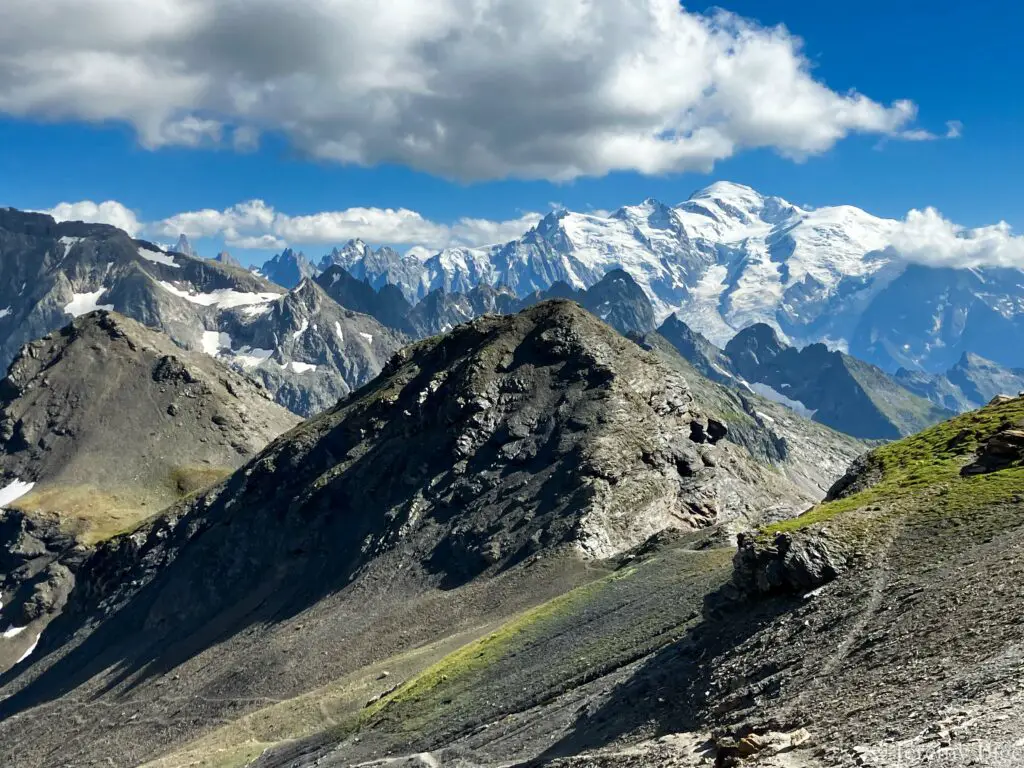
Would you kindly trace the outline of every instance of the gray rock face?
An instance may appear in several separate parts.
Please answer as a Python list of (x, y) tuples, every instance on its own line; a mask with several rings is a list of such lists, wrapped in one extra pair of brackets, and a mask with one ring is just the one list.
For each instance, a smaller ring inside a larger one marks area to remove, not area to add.
[(667, 340), (683, 358), (690, 362), (702, 375), (714, 381), (734, 385), (738, 383), (732, 369), (732, 362), (724, 352), (713, 344), (704, 336), (695, 332), (673, 314), (669, 316), (658, 329), (658, 334)]
[(276, 284), (288, 289), (296, 288), (304, 279), (316, 277), (318, 271), (304, 254), (288, 248), (264, 263), (260, 269), (261, 274)]
[(650, 302), (640, 287), (629, 273), (620, 269), (612, 269), (592, 286), (584, 290), (574, 290), (565, 282), (557, 282), (546, 291), (534, 292), (518, 303), (520, 307), (529, 306), (539, 301), (557, 298), (565, 298), (575, 300), (585, 308), (624, 335), (643, 335), (654, 330), (656, 325), (654, 312)]
[(399, 289), (387, 283), (376, 290), (368, 281), (356, 279), (340, 265), (332, 265), (316, 277), (316, 282), (333, 300), (346, 309), (371, 316), (384, 325), (404, 333), (410, 333), (411, 329), (406, 319), (413, 306), (406, 300)]
[[(14, 479), (37, 484), (33, 492), (14, 503), (20, 508), (65, 514), (69, 530), (75, 531), (68, 507), (82, 509), (81, 525), (88, 529), (100, 517), (118, 514), (117, 506), (141, 503), (147, 515), (197, 489), (191, 477), (230, 473), (278, 435), (294, 426), (299, 419), (273, 402), (266, 391), (248, 377), (231, 370), (210, 357), (180, 349), (164, 335), (114, 313), (101, 311), (83, 316), (67, 326), (23, 347), (0, 386), (0, 422), (2, 429), (0, 471), (6, 483)], [(114, 525), (127, 528), (127, 520)]]
[(506, 314), (516, 311), (519, 304), (515, 296), (509, 289), (502, 287), (493, 288), (487, 285), (478, 285), (466, 293), (450, 292), (443, 289), (436, 289), (426, 296), (408, 312), (404, 321), (406, 325), (416, 337), (422, 338), (447, 332), (456, 326), (486, 314)]
[(231, 342), (219, 352), (219, 359), (261, 380), (277, 401), (300, 415), (309, 416), (328, 408), (376, 376), (387, 361), (406, 341), (403, 335), (384, 326), (372, 317), (345, 309), (332, 300), (316, 282), (306, 279), (286, 296), (255, 308), (246, 306), (224, 311), (219, 318), (220, 330)]
[(243, 268), (240, 262), (227, 251), (222, 251), (213, 259), (222, 265), (234, 267), (239, 269)]
[(741, 533), (738, 538), (738, 549), (734, 559), (733, 582), (744, 592), (757, 595), (796, 593), (804, 593), (824, 585), (840, 576), (848, 567), (848, 557), (841, 546), (821, 532), (801, 535), (777, 534), (770, 543), (759, 541), (755, 535)]
[(189, 239), (185, 234), (181, 234), (178, 239), (176, 244), (172, 250), (190, 257), (198, 257), (198, 253), (194, 249)]
[(116, 314), (102, 311), (85, 315), (58, 332), (24, 346), (0, 386), (0, 487), (21, 487), (22, 495), (9, 499), (0, 513), (0, 612), (9, 635), (0, 639), (0, 670), (14, 665), (62, 610), (75, 583), (75, 575), (96, 542), (126, 530), (170, 504), (223, 479), (279, 435), (294, 426), (299, 419), (271, 401), (268, 394), (253, 381), (202, 355), (181, 350), (162, 334)]

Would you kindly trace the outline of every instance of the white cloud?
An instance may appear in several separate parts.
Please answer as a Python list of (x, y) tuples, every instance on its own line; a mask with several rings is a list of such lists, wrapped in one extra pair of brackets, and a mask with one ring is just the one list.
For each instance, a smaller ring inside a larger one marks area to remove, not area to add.
[(272, 235), (266, 234), (257, 236), (238, 236), (231, 238), (225, 238), (226, 245), (236, 248), (256, 250), (282, 250), (288, 246), (286, 242)]
[(962, 137), (963, 126), (962, 122), (957, 120), (951, 120), (946, 122), (946, 130), (944, 134), (937, 134), (927, 130), (921, 129), (908, 129), (897, 132), (894, 136), (896, 138), (909, 141), (931, 141), (943, 139), (956, 139)]
[(1013, 235), (1010, 227), (1005, 221), (989, 226), (971, 229), (960, 226), (946, 219), (935, 208), (928, 208), (923, 211), (912, 210), (895, 230), (889, 252), (909, 261), (936, 267), (968, 268), (973, 267), (1005, 267), (1024, 268), (1024, 236)]
[(19, 116), (130, 122), (144, 146), (199, 145), (221, 140), (249, 150), (261, 132), (278, 131), (311, 156), (356, 164), (396, 163), (448, 177), (480, 179), (510, 176), (561, 180), (622, 170), (656, 173), (709, 169), (715, 162), (748, 148), (768, 147), (795, 159), (823, 152), (851, 133), (927, 134), (911, 125), (917, 110), (908, 100), (885, 105), (856, 92), (836, 92), (814, 77), (800, 40), (781, 27), (767, 28), (723, 11), (707, 15), (684, 11), (676, 0), (389, 0), (61, 0), (4, 0), (4, 23), (0, 27), (0, 112)]
[(81, 201), (73, 203), (62, 202), (50, 210), (40, 211), (51, 216), (58, 222), (69, 221), (86, 221), (84, 222), (110, 224), (123, 230), (133, 237), (137, 236), (141, 230), (142, 226), (135, 213), (117, 201), (108, 201), (97, 203), (90, 201)]
[(495, 221), (473, 218), (463, 218), (451, 227), (450, 242), (454, 244), (465, 245), (479, 245), (503, 243), (521, 236), (540, 222), (543, 217), (540, 213), (527, 213), (518, 218), (506, 221)]
[(335, 245), (352, 239), (399, 245), (417, 245), (437, 249), (452, 245), (474, 246), (508, 241), (523, 234), (542, 219), (540, 213), (528, 213), (506, 222), (474, 218), (462, 218), (450, 225), (429, 220), (417, 212), (402, 208), (374, 208), (360, 207), (295, 216), (280, 213), (263, 201), (252, 200), (221, 210), (208, 209), (182, 213), (147, 225), (147, 229), (160, 236), (174, 238), (183, 233), (192, 238), (223, 238), (231, 247), (274, 250), (288, 245)]

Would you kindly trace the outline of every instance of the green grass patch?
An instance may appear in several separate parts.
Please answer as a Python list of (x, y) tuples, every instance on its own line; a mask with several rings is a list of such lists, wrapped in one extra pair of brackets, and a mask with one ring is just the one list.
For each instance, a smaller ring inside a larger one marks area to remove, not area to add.
[(933, 426), (915, 435), (876, 449), (869, 454), (868, 463), (881, 477), (876, 484), (849, 497), (821, 504), (799, 517), (772, 525), (761, 531), (766, 537), (781, 532), (791, 532), (832, 520), (847, 513), (876, 506), (899, 506), (908, 510), (925, 508), (957, 513), (989, 504), (1010, 500), (1014, 495), (1024, 492), (1024, 468), (1015, 467), (984, 475), (962, 478), (959, 471), (973, 458), (979, 445), (1000, 430), (1024, 421), (1024, 397), (1009, 402), (986, 407)]
[(679, 639), (701, 618), (704, 597), (730, 579), (732, 549), (699, 551), (672, 549), (588, 584), (517, 616), (492, 633), (456, 651), (362, 712), (362, 729), (412, 736), (425, 731), (455, 733), (542, 703), (579, 684), (605, 674)]
[[(536, 632), (544, 623), (574, 610), (581, 604), (588, 601), (611, 581), (628, 577), (636, 569), (627, 569), (581, 587), (521, 614), (505, 624), (496, 631), (457, 650), (394, 691), (368, 707), (362, 712), (361, 721), (365, 724), (371, 723), (385, 710), (419, 702), (425, 699), (442, 684), (452, 687), (471, 679), (508, 653), (512, 647)], [(402, 718), (405, 724), (410, 726), (410, 718)]]

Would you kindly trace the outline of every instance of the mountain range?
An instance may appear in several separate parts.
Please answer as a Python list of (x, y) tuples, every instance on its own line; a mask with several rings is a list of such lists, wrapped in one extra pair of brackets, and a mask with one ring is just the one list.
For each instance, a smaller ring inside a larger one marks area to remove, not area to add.
[[(482, 314), (509, 314), (549, 298), (571, 298), (623, 333), (641, 337), (653, 331), (663, 309), (628, 268), (609, 267), (585, 289), (559, 279), (521, 295), (506, 283), (473, 282), (455, 277), (421, 296), (387, 280), (393, 266), (412, 262), (387, 248), (375, 251), (355, 242), (326, 256), (320, 273), (300, 253), (285, 251), (263, 270), (294, 286), (289, 291), (255, 272), (239, 268), (231, 257), (210, 260), (166, 250), (104, 225), (54, 222), (50, 217), (5, 209), (0, 220), (0, 304), (6, 304), (0, 322), (8, 330), (0, 362), (11, 360), (23, 342), (58, 329), (70, 318), (98, 308), (112, 309), (165, 332), (183, 348), (207, 352), (257, 378), (281, 404), (306, 417), (322, 410), (375, 377), (393, 353), (409, 341), (439, 334)], [(787, 349), (785, 361), (822, 359), (790, 366), (787, 374), (736, 370), (733, 363), (705, 361), (713, 343), (681, 320), (693, 308), (669, 314), (666, 323), (686, 325), (685, 335), (703, 338), (704, 352), (676, 347), (706, 375), (721, 380), (723, 375), (774, 397), (827, 424), (864, 438), (890, 438), (909, 433), (956, 411), (977, 407), (998, 393), (1020, 391), (1020, 376), (1012, 369), (968, 352), (947, 377), (903, 368), (895, 377), (840, 351), (810, 344), (801, 351), (789, 344), (775, 325), (755, 324), (746, 328), (768, 328)], [(814, 378), (825, 371), (844, 371), (834, 382)], [(678, 343), (681, 330), (663, 326), (668, 336)], [(589, 241), (593, 247), (604, 234), (595, 230)], [(929, 407), (917, 397), (929, 398), (938, 408)], [(186, 237), (179, 244), (192, 251)]]
[[(900, 260), (889, 247), (898, 224), (850, 206), (805, 208), (737, 184), (721, 182), (701, 190), (679, 205), (668, 205), (652, 199), (605, 214), (554, 211), (521, 237), (503, 244), (476, 248), (451, 247), (429, 256), (402, 255), (387, 247), (375, 250), (357, 239), (323, 257), (320, 268), (338, 265), (375, 288), (394, 284), (413, 305), (435, 289), (465, 294), (481, 283), (509, 288), (519, 299), (561, 281), (576, 290), (589, 288), (614, 268), (632, 275), (651, 301), (658, 323), (673, 313), (721, 348), (740, 330), (756, 323), (770, 324), (789, 345), (825, 344), (894, 373), (898, 368), (935, 373), (946, 371), (967, 351), (1009, 367), (1024, 367), (1024, 351), (1008, 341), (1020, 335), (1024, 321), (1024, 281), (1020, 270), (933, 268)], [(272, 274), (271, 261), (261, 271)]]
[[(18, 754), (18, 765), (140, 764), (274, 700), (318, 687), (392, 655), (396, 657), (447, 636), (466, 637), (609, 573), (608, 562), (632, 552), (665, 528), (691, 534), (714, 526), (721, 537), (761, 522), (790, 518), (814, 502), (864, 445), (793, 416), (772, 425), (732, 412), (739, 404), (727, 392), (625, 338), (571, 301), (541, 302), (516, 315), (483, 317), (404, 349), (368, 387), (277, 439), (232, 476), (169, 507), (128, 534), (101, 539), (92, 552), (58, 562), (73, 573), (74, 586), (27, 655), (0, 682), (0, 755)], [(99, 328), (78, 344), (77, 330), (61, 334), (88, 355), (95, 346), (144, 355), (136, 324), (100, 314), (78, 320), (72, 328)], [(126, 418), (143, 411), (164, 420), (172, 381), (187, 386), (191, 362), (167, 363), (152, 354), (140, 386), (169, 390), (154, 408), (137, 392), (122, 403)], [(4, 617), (22, 609), (22, 592), (5, 593)], [(58, 734), (35, 715), (43, 711), (70, 724)], [(143, 428), (135, 438), (141, 452), (159, 446)], [(123, 715), (112, 729), (102, 713), (114, 702)], [(128, 360), (108, 359), (111, 369), (134, 370)], [(786, 441), (812, 448), (806, 453), (785, 450)], [(83, 696), (92, 700), (87, 712), (73, 703)], [(207, 357), (207, 370), (222, 365)]]
[[(165, 335), (108, 311), (91, 312), (24, 348), (0, 389), (8, 419), (1, 423), (8, 510), (0, 511), (3, 569), (0, 652), (0, 761), (16, 768), (451, 766), (851, 768), (860, 765), (936, 766), (953, 754), (978, 763), (979, 743), (1007, 755), (1024, 727), (1023, 634), (1018, 592), (1024, 509), (1024, 398), (1008, 396), (899, 440), (873, 446), (830, 429), (728, 377), (815, 363), (765, 325), (755, 325), (719, 354), (678, 319), (630, 339), (572, 300), (547, 298), (513, 314), (489, 314), (403, 347), (370, 382), (300, 425), (249, 377), (212, 356), (181, 350)], [(192, 492), (176, 482), (167, 509), (126, 522), (124, 531), (67, 527), (74, 515), (14, 481), (60, 488), (102, 474), (105, 490), (138, 477), (143, 489), (159, 489), (184, 458), (207, 451), (216, 470)], [(625, 275), (611, 275), (597, 296), (631, 294)], [(297, 287), (311, 301), (326, 291), (308, 278)], [(700, 375), (698, 365), (717, 372), (725, 384)], [(828, 363), (856, 373), (842, 357)]]
[(0, 208), (0, 365), (8, 365), (25, 343), (63, 327), (70, 320), (98, 309), (112, 310), (165, 333), (180, 347), (217, 356), (260, 379), (279, 402), (305, 416), (332, 405), (340, 397), (372, 379), (405, 339), (370, 317), (340, 307), (309, 278), (301, 281), (290, 291), (224, 258), (205, 259), (159, 248), (108, 225), (58, 222), (45, 215)]

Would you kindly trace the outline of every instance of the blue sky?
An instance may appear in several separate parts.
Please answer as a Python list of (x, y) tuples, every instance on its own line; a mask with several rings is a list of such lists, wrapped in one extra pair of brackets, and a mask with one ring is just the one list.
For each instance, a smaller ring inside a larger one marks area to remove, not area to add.
[[(1024, 99), (1020, 99), (1024, 54), (1016, 35), (1024, 21), (1024, 7), (998, 0), (883, 3), (871, 0), (823, 12), (821, 4), (789, 0), (768, 3), (736, 0), (727, 9), (766, 25), (783, 24), (802, 39), (812, 78), (840, 96), (853, 90), (884, 106), (905, 98), (916, 104), (917, 116), (898, 130), (927, 130), (939, 137), (952, 119), (964, 124), (960, 137), (911, 142), (879, 130), (855, 131), (801, 161), (783, 157), (775, 147), (738, 148), (709, 171), (685, 168), (646, 173), (631, 169), (589, 172), (570, 180), (551, 178), (518, 179), (514, 158), (497, 170), (468, 173), (498, 178), (445, 179), (447, 166), (414, 171), (406, 161), (370, 158), (368, 167), (314, 157), (285, 129), (265, 125), (257, 151), (237, 151), (227, 142), (176, 142), (146, 138), (149, 103), (124, 108), (114, 100), (108, 114), (90, 115), (91, 107), (57, 109), (41, 101), (11, 106), (0, 83), (0, 205), (47, 210), (61, 202), (117, 200), (147, 222), (201, 209), (220, 210), (254, 198), (292, 216), (353, 208), (407, 208), (433, 223), (450, 224), (464, 217), (501, 221), (514, 220), (526, 212), (545, 212), (554, 202), (575, 210), (612, 208), (651, 196), (673, 204), (715, 179), (730, 179), (808, 206), (851, 203), (878, 215), (901, 218), (909, 209), (933, 206), (959, 225), (978, 227), (1005, 220), (1018, 232), (1024, 229)], [(272, 254), (235, 245), (229, 249), (256, 262)], [(224, 236), (196, 237), (206, 252), (220, 248)], [(298, 242), (296, 247), (318, 255), (328, 244)], [(453, 159), (450, 176), (466, 175), (460, 160)], [(689, 11), (706, 11), (711, 5), (689, 4)], [(118, 83), (87, 85), (118, 91)], [(344, 101), (346, 92), (334, 90), (333, 97)], [(208, 108), (200, 114), (220, 118)]]

